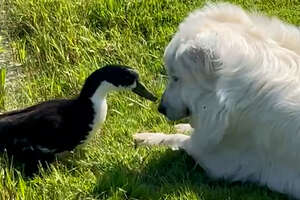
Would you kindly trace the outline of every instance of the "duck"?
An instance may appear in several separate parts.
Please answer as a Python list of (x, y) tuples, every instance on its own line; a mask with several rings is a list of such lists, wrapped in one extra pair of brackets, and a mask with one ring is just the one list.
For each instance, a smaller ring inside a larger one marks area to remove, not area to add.
[(107, 105), (106, 98), (107, 94), (113, 91), (130, 90), (138, 95), (151, 101), (155, 101), (158, 99), (139, 81), (139, 74), (131, 67), (120, 65), (106, 65), (93, 72), (86, 80), (78, 96), (70, 99), (56, 99), (43, 102), (23, 109), (2, 113), (0, 116), (0, 151), (16, 157), (28, 163), (33, 163), (53, 160), (57, 154), (69, 151), (73, 151), (76, 147), (86, 144), (97, 131), (105, 120), (107, 113)]

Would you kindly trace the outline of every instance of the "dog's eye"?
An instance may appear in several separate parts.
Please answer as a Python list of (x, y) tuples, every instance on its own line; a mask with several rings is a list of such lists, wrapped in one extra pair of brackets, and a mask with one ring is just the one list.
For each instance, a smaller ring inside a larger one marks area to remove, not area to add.
[(175, 82), (176, 82), (180, 79), (178, 77), (174, 76), (172, 76), (172, 80)]

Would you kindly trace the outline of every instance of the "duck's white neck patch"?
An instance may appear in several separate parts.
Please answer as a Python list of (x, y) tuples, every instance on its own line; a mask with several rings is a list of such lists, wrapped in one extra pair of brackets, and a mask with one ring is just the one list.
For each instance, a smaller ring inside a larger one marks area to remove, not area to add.
[(135, 80), (133, 84), (128, 86), (128, 88), (133, 89), (137, 86), (137, 84)]
[(107, 112), (107, 108), (106, 97), (108, 93), (112, 91), (116, 91), (133, 88), (135, 87), (136, 83), (127, 88), (121, 86), (117, 87), (110, 83), (106, 81), (103, 81), (97, 89), (91, 98), (90, 98), (93, 104), (93, 108), (95, 113), (93, 122), (89, 125), (92, 129), (89, 134), (84, 143), (86, 144), (95, 134), (99, 129), (100, 128), (102, 123), (105, 121)]
[(91, 98), (92, 102), (95, 104), (101, 99), (106, 98), (107, 93), (111, 92), (112, 91), (117, 90), (120, 88), (118, 87), (117, 87), (110, 83), (106, 81), (102, 81), (98, 88), (97, 88), (95, 92)]
[(88, 135), (84, 143), (86, 144), (95, 134), (101, 126), (101, 124), (105, 121), (107, 112), (107, 108), (106, 97), (109, 92), (116, 89), (116, 88), (113, 84), (106, 82), (108, 81), (103, 81), (97, 89), (91, 98), (90, 98), (93, 104), (94, 114), (94, 118), (92, 124), (90, 124), (90, 126), (92, 129)]

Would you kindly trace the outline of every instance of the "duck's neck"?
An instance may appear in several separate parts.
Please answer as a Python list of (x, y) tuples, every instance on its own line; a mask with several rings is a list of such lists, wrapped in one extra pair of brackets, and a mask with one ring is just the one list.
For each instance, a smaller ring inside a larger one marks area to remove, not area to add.
[[(101, 84), (95, 91), (92, 96), (89, 97), (82, 95), (79, 96), (79, 99), (85, 99), (91, 101), (92, 108), (94, 112), (93, 111), (94, 114), (93, 119), (89, 125), (91, 129), (91, 130), (87, 136), (84, 143), (82, 144), (83, 146), (88, 143), (88, 142), (97, 132), (100, 128), (103, 122), (105, 121), (107, 112), (107, 106), (106, 99), (107, 93), (112, 89), (106, 84)], [(81, 94), (85, 94), (83, 90)]]
[(107, 109), (106, 97), (109, 92), (113, 90), (114, 90), (114, 86), (111, 84), (105, 81), (103, 81), (90, 98), (91, 101), (93, 105), (93, 108), (95, 113), (93, 122), (92, 126), (93, 130), (96, 129), (100, 128), (99, 127), (104, 121), (106, 117)]
[(106, 81), (104, 81), (96, 80), (100, 83), (98, 83), (98, 87), (95, 87), (95, 83), (96, 81), (91, 79), (91, 80), (86, 81), (86, 82), (78, 98), (84, 101), (89, 99), (92, 103), (92, 105), (94, 112), (94, 117), (92, 122), (90, 125), (92, 129), (93, 132), (99, 129), (101, 124), (103, 123), (106, 117), (107, 109), (106, 97), (108, 93), (115, 90), (120, 90), (112, 84)]
[(94, 118), (92, 124), (90, 125), (92, 129), (92, 131), (97, 131), (100, 127), (101, 125), (105, 120), (107, 112), (107, 109), (106, 96), (93, 96), (91, 99), (91, 100), (93, 104), (94, 113)]

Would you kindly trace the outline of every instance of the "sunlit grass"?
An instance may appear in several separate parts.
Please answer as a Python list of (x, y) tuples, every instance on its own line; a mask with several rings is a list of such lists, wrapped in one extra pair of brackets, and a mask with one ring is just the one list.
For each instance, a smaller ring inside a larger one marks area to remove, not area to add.
[[(138, 70), (144, 83), (158, 96), (162, 94), (166, 82), (162, 59), (164, 49), (180, 23), (189, 12), (203, 5), (205, 1), (179, 0), (126, 0), (120, 1), (108, 0), (0, 0), (8, 14), (7, 29), (16, 58), (22, 65), (23, 77), (14, 79), (14, 91), (7, 87), (3, 111), (28, 106), (44, 100), (56, 98), (69, 98), (77, 95), (86, 77), (94, 70), (108, 63), (126, 64)], [(0, 199), (190, 199), (284, 199), (281, 195), (271, 192), (267, 189), (250, 184), (233, 184), (209, 179), (201, 168), (196, 166), (192, 159), (182, 152), (175, 152), (162, 148), (134, 148), (132, 133), (143, 131), (173, 132), (172, 124), (156, 111), (156, 105), (127, 92), (121, 94), (117, 93), (111, 94), (108, 99), (109, 107), (108, 117), (101, 131), (88, 146), (86, 151), (76, 153), (51, 165), (47, 168), (41, 169), (40, 174), (32, 178), (27, 178), (9, 165), (4, 158), (1, 159), (0, 176)], [(271, 1), (260, 0), (254, 1), (231, 0), (247, 9), (255, 9), (270, 15), (276, 15), (291, 23), (300, 25), (300, 3), (296, 0), (287, 2), (283, 0)], [(4, 79), (0, 78), (0, 89)]]

